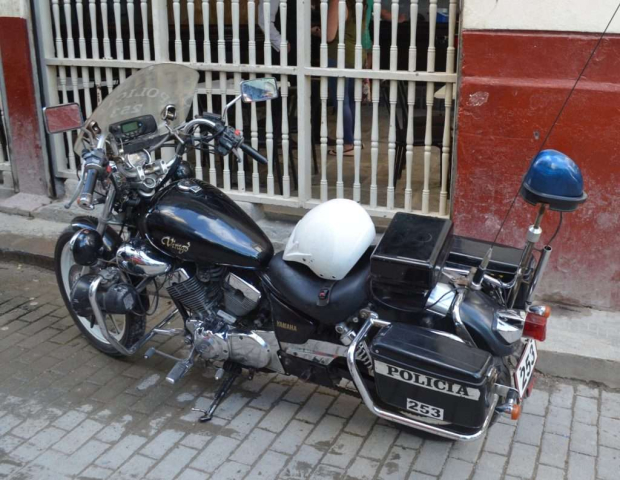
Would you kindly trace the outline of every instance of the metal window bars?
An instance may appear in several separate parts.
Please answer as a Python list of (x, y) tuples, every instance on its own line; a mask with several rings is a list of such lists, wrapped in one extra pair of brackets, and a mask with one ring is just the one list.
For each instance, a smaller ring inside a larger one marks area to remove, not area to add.
[[(253, 147), (262, 150), (270, 162), (266, 169), (247, 159), (238, 164), (230, 158), (221, 159), (212, 154), (190, 154), (197, 177), (220, 187), (236, 200), (306, 209), (332, 198), (350, 198), (361, 203), (372, 215), (389, 217), (399, 210), (442, 216), (450, 215), (450, 173), (453, 132), (453, 103), (455, 87), (455, 40), (458, 11), (457, 0), (375, 0), (370, 13), (368, 0), (278, 0), (150, 0), (54, 0), (36, 3), (35, 13), (41, 38), (46, 105), (78, 101), (87, 117), (114, 87), (136, 70), (149, 65), (170, 61), (186, 64), (201, 72), (201, 80), (193, 102), (193, 114), (221, 109), (238, 90), (241, 79), (277, 75), (281, 90), (280, 100), (262, 105), (235, 105), (231, 121)], [(72, 151), (73, 135), (53, 139), (56, 177), (74, 179), (79, 160)], [(337, 9), (336, 57), (330, 63), (327, 30), (330, 9)], [(281, 35), (278, 54), (271, 40), (269, 27), (274, 7), (277, 11), (275, 26)], [(369, 28), (373, 47), (366, 53), (362, 46), (362, 35)], [(363, 101), (366, 78), (370, 83), (368, 102)], [(353, 146), (345, 145), (346, 131), (353, 134)], [(330, 98), (329, 82), (336, 82), (335, 96)], [(260, 8), (265, 20), (263, 29), (258, 24)], [(312, 27), (320, 27), (319, 37), (311, 35)], [(288, 53), (288, 42), (293, 42), (295, 55)], [(292, 26), (296, 38), (287, 38)], [(353, 66), (346, 58), (353, 51)]]

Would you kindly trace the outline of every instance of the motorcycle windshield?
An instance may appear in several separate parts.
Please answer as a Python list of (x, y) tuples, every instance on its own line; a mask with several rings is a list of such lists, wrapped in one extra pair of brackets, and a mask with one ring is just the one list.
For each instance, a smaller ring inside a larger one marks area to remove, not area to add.
[[(162, 112), (166, 106), (173, 105), (176, 109), (176, 119), (168, 122), (169, 126), (174, 129), (184, 122), (192, 105), (194, 94), (199, 78), (198, 72), (194, 69), (176, 64), (162, 64), (144, 68), (127, 79), (109, 94), (86, 121), (85, 126), (91, 125), (95, 121), (102, 134), (107, 135), (110, 131), (110, 125), (148, 115), (152, 116), (157, 125), (157, 131), (148, 135), (156, 139), (168, 132), (162, 118)], [(74, 145), (74, 150), (79, 156), (84, 147), (88, 145), (89, 137), (82, 128)]]

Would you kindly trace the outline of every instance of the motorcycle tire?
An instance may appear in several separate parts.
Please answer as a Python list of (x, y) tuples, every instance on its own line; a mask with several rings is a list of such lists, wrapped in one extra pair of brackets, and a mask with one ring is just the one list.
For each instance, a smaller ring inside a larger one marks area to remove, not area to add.
[[(63, 300), (75, 324), (91, 344), (100, 351), (112, 357), (119, 357), (124, 356), (105, 339), (97, 324), (89, 318), (78, 316), (72, 307), (69, 299), (71, 280), (71, 275), (79, 275), (82, 267), (76, 264), (69, 246), (70, 241), (76, 230), (68, 227), (60, 236), (56, 244), (54, 256), (54, 262), (57, 281)], [(122, 345), (128, 348), (137, 342), (144, 334), (146, 326), (146, 316), (129, 313), (125, 315), (113, 315), (109, 329), (117, 328), (116, 332), (111, 332)], [(123, 328), (118, 327), (118, 321), (123, 319)]]

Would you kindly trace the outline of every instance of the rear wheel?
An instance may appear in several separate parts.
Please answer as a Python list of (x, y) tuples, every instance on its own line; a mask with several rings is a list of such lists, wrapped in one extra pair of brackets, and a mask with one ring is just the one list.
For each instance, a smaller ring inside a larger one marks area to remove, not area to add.
[[(59, 238), (56, 245), (54, 258), (57, 281), (63, 300), (76, 325), (92, 345), (105, 354), (116, 357), (123, 356), (105, 338), (99, 326), (94, 319), (77, 315), (73, 309), (69, 297), (73, 284), (82, 274), (83, 267), (75, 263), (69, 243), (76, 230), (70, 228), (64, 231)], [(106, 325), (108, 330), (119, 343), (128, 348), (138, 341), (144, 334), (146, 323), (146, 317), (131, 313), (124, 315), (106, 315)]]

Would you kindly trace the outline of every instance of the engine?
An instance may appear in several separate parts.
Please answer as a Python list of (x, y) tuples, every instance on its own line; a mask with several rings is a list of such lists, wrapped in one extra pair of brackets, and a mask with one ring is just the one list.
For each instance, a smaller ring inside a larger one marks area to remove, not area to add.
[(181, 281), (168, 286), (169, 295), (189, 310), (191, 316), (186, 325), (193, 336), (193, 341), (196, 351), (206, 360), (216, 360), (220, 361), (231, 360), (249, 367), (262, 368), (269, 364), (272, 350), (269, 344), (260, 336), (252, 331), (236, 327), (238, 318), (249, 314), (258, 307), (261, 297), (260, 291), (250, 283), (223, 267), (217, 266), (201, 266), (193, 272), (186, 268), (177, 271)]
[(218, 307), (222, 297), (222, 279), (226, 271), (224, 267), (212, 266), (199, 268), (193, 271), (188, 268), (184, 268), (178, 269), (175, 273), (178, 277), (180, 281), (172, 283), (167, 289), (168, 292), (173, 299), (181, 304), (192, 313), (193, 317), (202, 320), (207, 320)]
[(173, 299), (179, 302), (191, 312), (193, 317), (206, 321), (214, 321), (214, 316), (229, 324), (234, 324), (238, 318), (250, 314), (258, 305), (261, 298), (261, 292), (250, 283), (223, 267), (214, 265), (198, 267), (194, 270), (183, 268), (176, 271), (180, 281), (174, 283), (167, 288), (168, 292)]
[[(205, 360), (232, 360), (249, 367), (258, 368), (264, 367), (270, 362), (272, 349), (268, 342), (248, 328), (239, 326), (238, 319), (247, 316), (257, 309), (261, 299), (261, 292), (252, 284), (224, 267), (216, 265), (203, 265), (199, 267), (188, 264), (174, 271), (167, 292), (173, 300), (184, 307), (190, 316), (186, 325), (193, 337), (193, 342), (196, 350)], [(119, 246), (116, 256), (118, 267), (130, 274), (144, 276), (160, 275), (170, 272), (172, 260), (154, 249), (145, 241), (137, 239)], [(253, 318), (252, 329), (257, 322)]]

